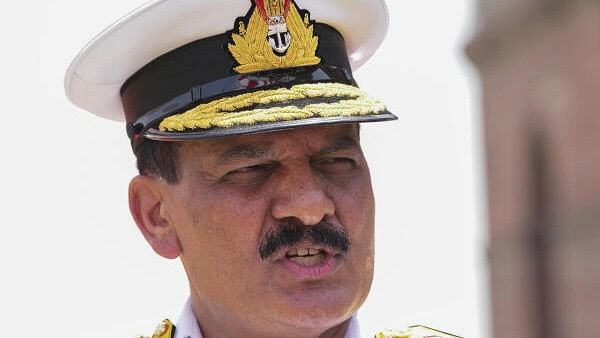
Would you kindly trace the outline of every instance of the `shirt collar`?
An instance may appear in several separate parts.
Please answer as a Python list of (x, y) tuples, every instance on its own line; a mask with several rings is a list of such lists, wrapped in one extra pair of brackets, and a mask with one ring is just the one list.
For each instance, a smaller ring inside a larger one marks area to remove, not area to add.
[[(176, 325), (175, 336), (174, 338), (203, 338), (192, 308), (191, 298), (188, 298), (179, 317)], [(360, 338), (360, 328), (356, 314), (351, 319), (345, 338)]]
[(191, 296), (186, 302), (182, 311), (178, 319), (175, 330), (175, 338), (202, 338), (200, 330), (192, 308)]

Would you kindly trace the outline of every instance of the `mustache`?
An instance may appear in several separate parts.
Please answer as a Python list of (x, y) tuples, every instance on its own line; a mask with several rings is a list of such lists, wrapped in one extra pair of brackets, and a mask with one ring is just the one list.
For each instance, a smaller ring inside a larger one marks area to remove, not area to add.
[(290, 219), (281, 224), (278, 228), (267, 233), (259, 246), (258, 250), (261, 260), (266, 260), (275, 253), (287, 246), (292, 246), (301, 242), (306, 241), (316, 245), (324, 245), (337, 250), (343, 253), (349, 252), (351, 245), (351, 239), (348, 233), (342, 228), (337, 227), (328, 221), (323, 221), (315, 225), (309, 226), (305, 225), (298, 220)]

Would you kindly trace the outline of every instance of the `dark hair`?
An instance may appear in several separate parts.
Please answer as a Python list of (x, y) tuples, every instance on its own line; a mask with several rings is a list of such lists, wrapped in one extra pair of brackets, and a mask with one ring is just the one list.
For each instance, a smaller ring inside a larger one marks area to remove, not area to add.
[(178, 155), (179, 144), (176, 142), (169, 142), (155, 141), (147, 139), (144, 139), (134, 147), (134, 153), (137, 159), (137, 166), (138, 170), (141, 175), (155, 175), (163, 179), (170, 184), (176, 184), (179, 178)]

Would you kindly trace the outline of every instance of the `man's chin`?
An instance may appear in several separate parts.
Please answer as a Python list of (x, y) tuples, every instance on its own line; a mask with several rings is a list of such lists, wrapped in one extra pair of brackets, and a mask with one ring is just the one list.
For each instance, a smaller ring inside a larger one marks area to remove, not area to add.
[(290, 333), (285, 335), (287, 336), (293, 336), (291, 333), (303, 332), (308, 336), (319, 336), (325, 332), (342, 326), (351, 318), (353, 313), (335, 313), (331, 311), (322, 311), (311, 309), (311, 312), (307, 311), (303, 312), (295, 312), (283, 317), (281, 313), (278, 319), (281, 320), (281, 327), (287, 327)]
[(302, 328), (306, 329), (315, 328), (320, 328), (327, 329), (342, 324), (352, 316), (364, 302), (364, 297), (357, 297), (356, 293), (344, 288), (320, 288), (315, 286), (312, 288), (308, 288), (287, 293), (281, 299), (282, 303), (276, 307), (277, 316), (281, 321), (285, 321), (297, 328)]

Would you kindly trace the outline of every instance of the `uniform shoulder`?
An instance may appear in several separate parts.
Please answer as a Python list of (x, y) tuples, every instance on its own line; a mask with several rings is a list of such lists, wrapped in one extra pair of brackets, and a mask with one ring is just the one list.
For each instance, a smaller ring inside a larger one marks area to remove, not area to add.
[(418, 325), (416, 326), (411, 326), (408, 330), (404, 331), (386, 330), (376, 334), (374, 338), (462, 338), (462, 337), (428, 327), (426, 326)]
[(173, 338), (174, 336), (175, 327), (172, 323), (172, 322), (167, 319), (166, 319), (157, 325), (157, 326), (152, 336), (138, 335), (134, 337), (136, 338)]

